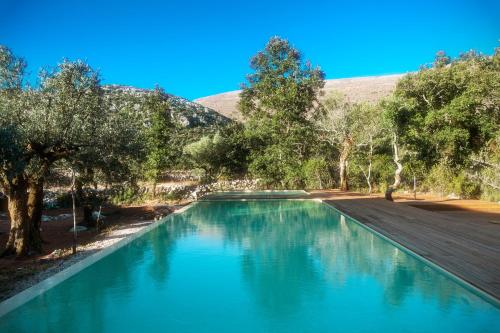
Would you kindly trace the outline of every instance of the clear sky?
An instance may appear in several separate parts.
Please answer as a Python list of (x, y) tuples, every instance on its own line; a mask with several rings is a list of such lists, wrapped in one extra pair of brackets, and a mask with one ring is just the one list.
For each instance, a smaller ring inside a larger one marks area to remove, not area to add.
[(167, 91), (190, 99), (237, 89), (249, 71), (249, 58), (263, 47), (270, 37), (276, 35), (289, 39), (314, 64), (320, 65), (328, 78), (338, 78), (407, 72), (418, 69), (420, 64), (431, 62), (436, 51), (443, 50), (453, 56), (472, 48), (491, 55), (500, 42), (500, 0), (473, 0), (407, 1), (403, 0), (353, 1), (325, 1), (217, 0), (203, 1), (181, 0), (162, 1), (102, 0), (27, 1), (23, 0), (0, 0), (0, 43), (8, 46), (18, 55), (25, 57), (33, 74), (42, 66), (53, 66), (64, 57), (71, 59), (84, 59), (101, 72), (104, 83), (116, 83), (148, 88), (158, 84)]

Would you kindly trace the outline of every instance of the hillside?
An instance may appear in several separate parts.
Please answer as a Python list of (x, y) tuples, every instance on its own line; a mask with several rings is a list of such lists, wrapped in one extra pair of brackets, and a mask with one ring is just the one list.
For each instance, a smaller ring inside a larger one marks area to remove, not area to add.
[[(351, 78), (327, 80), (324, 89), (325, 96), (333, 91), (337, 91), (343, 94), (349, 100), (353, 102), (375, 102), (389, 95), (394, 89), (397, 82), (404, 74)], [(194, 100), (194, 102), (212, 109), (225, 116), (234, 120), (242, 120), (242, 117), (236, 107), (239, 97), (240, 90), (205, 97)]]
[[(188, 127), (204, 127), (214, 125), (222, 125), (232, 121), (209, 107), (193, 102), (181, 97), (166, 93), (162, 95), (168, 101), (174, 119), (183, 126)], [(152, 90), (120, 85), (107, 85), (102, 87), (106, 93), (112, 100), (112, 104), (116, 107), (126, 105), (135, 109), (138, 113), (142, 110), (141, 106), (147, 96)], [(144, 116), (146, 120), (149, 116), (145, 114)]]

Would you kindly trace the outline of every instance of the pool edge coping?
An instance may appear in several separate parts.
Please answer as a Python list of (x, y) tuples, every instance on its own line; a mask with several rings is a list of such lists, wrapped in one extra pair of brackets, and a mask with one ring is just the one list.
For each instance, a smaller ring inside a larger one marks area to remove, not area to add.
[[(215, 191), (209, 192), (197, 199), (197, 201), (208, 201), (206, 202), (215, 201), (241, 201), (264, 200), (291, 200), (295, 199), (296, 200), (300, 198), (287, 198), (286, 197), (280, 198), (267, 198), (263, 199), (255, 198), (229, 198), (209, 199), (205, 199), (213, 194), (217, 194), (218, 193), (223, 194), (227, 194), (237, 192), (247, 193), (258, 192), (272, 193), (275, 192), (285, 192), (283, 193), (292, 192), (299, 192), (310, 197), (311, 193), (305, 190), (240, 190), (242, 191), (234, 190), (229, 190), (227, 191)], [(300, 199), (307, 200), (311, 200), (311, 198), (302, 198)]]
[(427, 265), (448, 277), (463, 287), (467, 289), (485, 301), (500, 309), (500, 299), (488, 292), (476, 286), (470, 282), (450, 271), (438, 264), (430, 260), (415, 252), (403, 244), (385, 235), (371, 227), (361, 222), (328, 203), (323, 199), (315, 198), (314, 201), (320, 202), (331, 209), (348, 218), (358, 225), (379, 237), (382, 239), (387, 241), (399, 249), (411, 256), (423, 262)]
[(131, 235), (120, 240), (114, 244), (84, 258), (78, 261), (66, 268), (27, 288), (0, 303), (0, 320), (7, 314), (54, 287), (100, 260), (106, 257), (140, 237), (168, 221), (171, 217), (184, 212), (199, 203), (199, 201), (194, 201), (171, 213), (164, 218), (145, 227), (141, 230)]

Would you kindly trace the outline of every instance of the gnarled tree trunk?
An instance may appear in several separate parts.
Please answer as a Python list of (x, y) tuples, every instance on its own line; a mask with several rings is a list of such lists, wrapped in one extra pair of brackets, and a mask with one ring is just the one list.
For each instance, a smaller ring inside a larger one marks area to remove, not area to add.
[(339, 164), (340, 189), (343, 191), (347, 191), (349, 190), (347, 170), (347, 163), (350, 152), (352, 148), (352, 140), (351, 140), (347, 138), (343, 141), (342, 146), (342, 150), (340, 155)]
[(9, 237), (4, 251), (2, 255), (16, 254), (18, 256), (23, 256), (28, 254), (31, 250), (30, 243), (30, 238), (32, 225), (28, 215), (28, 182), (23, 176), (18, 177), (9, 184), (7, 191), (9, 216), (11, 224)]
[(364, 176), (368, 186), (368, 193), (370, 196), (372, 192), (371, 177), (372, 164), (373, 152), (373, 140), (372, 136), (370, 136), (369, 141), (369, 146), (368, 165), (366, 173), (365, 171), (361, 166), (360, 169)]
[(397, 167), (395, 172), (395, 176), (394, 183), (388, 187), (385, 194), (385, 198), (388, 200), (393, 201), (392, 194), (400, 185), (401, 183), (401, 173), (403, 169), (403, 167), (400, 161), (399, 151), (397, 143), (397, 137), (395, 133), (393, 136), (393, 159)]
[(29, 190), (27, 206), (28, 210), (28, 217), (30, 221), (31, 225), (30, 242), (32, 250), (41, 253), (42, 249), (41, 226), (41, 222), (43, 207), (44, 185), (44, 178), (40, 178), (29, 182), (28, 190)]

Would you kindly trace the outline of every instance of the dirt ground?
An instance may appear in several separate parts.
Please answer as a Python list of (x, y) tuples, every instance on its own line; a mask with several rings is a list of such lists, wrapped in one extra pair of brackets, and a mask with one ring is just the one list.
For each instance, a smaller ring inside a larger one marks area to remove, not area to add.
[[(467, 221), (469, 223), (480, 223), (497, 224), (500, 228), (500, 204), (495, 202), (491, 202), (479, 200), (465, 199), (454, 199), (446, 198), (430, 195), (422, 195), (418, 196), (416, 201), (411, 194), (407, 196), (399, 196), (396, 201), (407, 205), (451, 217), (455, 220)], [(485, 224), (477, 224), (481, 226)]]
[[(105, 217), (103, 230), (97, 232), (96, 228), (77, 232), (77, 254), (72, 256), (71, 251), (73, 240), (73, 233), (69, 231), (73, 226), (73, 219), (71, 215), (71, 209), (53, 209), (44, 211), (42, 215), (55, 217), (65, 214), (61, 218), (42, 222), (43, 254), (35, 254), (19, 260), (14, 257), (0, 258), (0, 301), (7, 298), (20, 291), (67, 267), (71, 264), (138, 231), (143, 227), (168, 214), (181, 206), (154, 205), (103, 208), (102, 213)], [(10, 224), (6, 215), (3, 211), (0, 215), (0, 252), (4, 249), (8, 236)], [(82, 212), (77, 210), (77, 224), (81, 220)]]
[[(500, 223), (500, 203), (471, 199), (455, 199), (429, 194), (424, 194), (418, 193), (416, 200), (412, 193), (407, 194), (403, 193), (397, 193), (393, 195), (395, 202), (430, 211), (452, 216), (471, 217), (472, 220), (479, 219), (484, 219), (491, 223)], [(334, 197), (338, 200), (373, 197), (374, 198), (384, 198), (383, 194), (376, 193), (369, 196), (365, 194), (354, 192), (344, 192), (336, 190), (326, 190), (322, 191), (312, 191), (312, 196), (324, 199)]]

